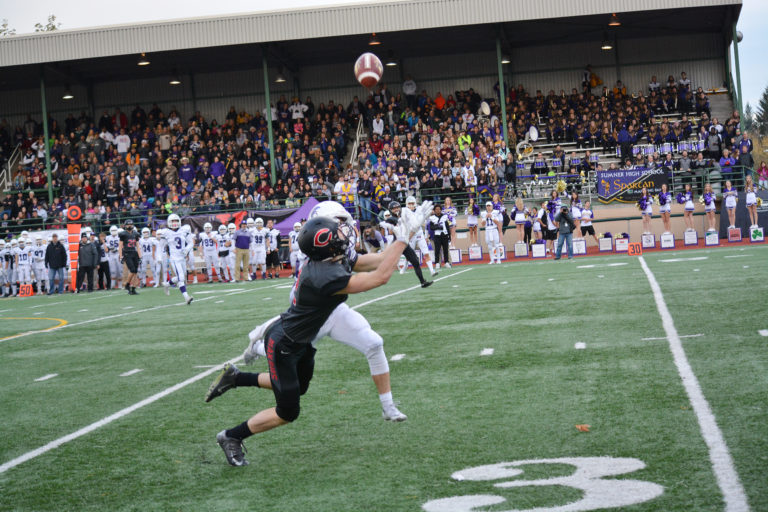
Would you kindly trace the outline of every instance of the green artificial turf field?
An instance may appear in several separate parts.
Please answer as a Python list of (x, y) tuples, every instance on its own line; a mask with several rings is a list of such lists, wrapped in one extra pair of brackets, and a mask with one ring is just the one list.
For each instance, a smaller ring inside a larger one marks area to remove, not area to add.
[[(696, 411), (681, 380), (649, 281), (638, 258), (617, 255), (558, 262), (550, 261), (457, 267), (443, 271), (433, 287), (420, 289), (413, 274), (395, 275), (387, 286), (349, 299), (383, 337), (390, 362), (394, 397), (409, 420), (398, 424), (382, 421), (380, 404), (363, 355), (326, 338), (318, 346), (315, 375), (296, 423), (246, 440), (249, 467), (230, 468), (215, 440), (216, 433), (275, 403), (270, 390), (236, 389), (206, 405), (202, 398), (219, 365), (242, 354), (250, 328), (285, 308), (291, 280), (190, 286), (196, 302), (185, 307), (177, 290), (167, 298), (160, 289), (142, 290), (139, 298), (116, 292), (0, 300), (0, 510), (39, 511), (131, 510), (150, 511), (381, 511), (560, 510), (724, 511), (722, 451), (711, 458)], [(768, 376), (766, 296), (768, 247), (749, 246), (645, 254), (644, 260), (658, 282), (687, 359), (729, 451), (740, 483), (726, 491), (729, 500), (747, 499), (751, 510), (768, 510)], [(265, 372), (267, 363), (260, 359), (252, 368)], [(64, 320), (66, 327), (17, 336), (59, 325)]]

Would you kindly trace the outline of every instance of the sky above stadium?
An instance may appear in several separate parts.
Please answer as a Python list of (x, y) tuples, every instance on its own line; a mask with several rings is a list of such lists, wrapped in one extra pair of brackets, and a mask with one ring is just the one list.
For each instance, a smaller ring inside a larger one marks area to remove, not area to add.
[[(73, 0), (63, 3), (59, 0), (36, 0), (33, 10), (24, 2), (13, 2), (2, 0), (3, 7), (0, 18), (8, 19), (9, 26), (16, 29), (19, 34), (33, 32), (35, 23), (44, 23), (49, 14), (55, 14), (63, 29), (70, 29), (201, 16), (210, 16), (269, 10), (273, 10), (277, 4), (273, 1), (257, 0), (229, 0), (225, 2), (212, 2), (208, 0), (191, 0), (158, 2), (154, 0), (133, 0), (129, 2), (94, 2), (90, 0)], [(768, 0), (744, 0), (738, 28), (744, 35), (744, 40), (739, 46), (743, 94), (746, 102), (756, 105), (763, 91), (768, 85), (768, 68), (765, 64), (765, 52), (768, 47), (768, 33), (765, 29), (765, 21), (768, 17)], [(282, 0), (279, 4), (279, 9), (360, 3), (374, 3), (378, 0)]]

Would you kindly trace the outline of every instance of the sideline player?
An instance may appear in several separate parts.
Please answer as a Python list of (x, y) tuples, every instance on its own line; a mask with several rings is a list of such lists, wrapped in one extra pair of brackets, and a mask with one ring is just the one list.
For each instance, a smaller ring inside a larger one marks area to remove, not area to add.
[[(409, 242), (409, 246), (403, 251), (403, 255), (409, 263), (413, 266), (415, 273), (421, 284), (421, 288), (425, 288), (433, 284), (433, 281), (428, 281), (424, 278), (419, 259), (412, 245), (417, 237), (419, 230), (413, 237)], [(390, 216), (383, 221), (385, 223), (393, 227), (399, 223), (399, 219), (401, 212), (401, 205), (395, 201), (391, 201), (389, 205)], [(422, 234), (422, 244), (423, 242), (423, 231), (420, 227), (419, 229)], [(428, 253), (421, 252), (428, 258)], [(432, 265), (430, 261), (428, 265)]]
[[(312, 344), (323, 326), (339, 305), (345, 302), (349, 294), (360, 293), (379, 287), (387, 283), (406, 244), (402, 242), (393, 243), (380, 257), (375, 256), (378, 264), (362, 272), (353, 274), (352, 269), (364, 255), (353, 261), (347, 259), (349, 226), (329, 217), (316, 217), (309, 220), (302, 229), (299, 238), (300, 248), (309, 258), (294, 286), (294, 297), (290, 306), (269, 328), (266, 337), (269, 374), (240, 372), (234, 365), (227, 365), (211, 386), (206, 397), (207, 401), (234, 387), (272, 387), (277, 406), (263, 410), (235, 427), (218, 432), (216, 438), (230, 465), (237, 466), (247, 465), (243, 451), (243, 441), (250, 436), (296, 421), (300, 412), (300, 397), (307, 392), (313, 374), (315, 349)], [(398, 228), (399, 240), (409, 240), (410, 234), (404, 221)]]
[(191, 231), (188, 225), (182, 226), (180, 217), (176, 214), (169, 214), (167, 221), (167, 228), (158, 230), (158, 237), (163, 238), (165, 240), (169, 250), (169, 267), (172, 271), (174, 275), (171, 279), (170, 283), (167, 282), (163, 283), (166, 295), (170, 294), (169, 286), (179, 284), (179, 289), (188, 305), (193, 301), (193, 297), (187, 292), (186, 285), (186, 280), (187, 272), (186, 265), (188, 254), (193, 249), (194, 241)]
[(250, 262), (252, 275), (251, 276), (253, 280), (257, 279), (259, 270), (260, 270), (262, 279), (267, 279), (266, 265), (267, 251), (267, 246), (269, 238), (269, 230), (264, 227), (264, 222), (262, 218), (256, 218), (253, 223), (252, 236), (253, 241), (252, 246), (251, 258)]
[(47, 287), (47, 277), (48, 273), (46, 269), (45, 260), (46, 246), (42, 237), (38, 236), (35, 239), (35, 245), (32, 249), (32, 268), (35, 278), (34, 280), (37, 288), (37, 293), (43, 293)]
[(138, 274), (139, 261), (142, 256), (139, 244), (140, 235), (134, 229), (133, 221), (129, 219), (125, 221), (123, 230), (119, 234), (119, 261), (124, 262), (128, 270), (128, 274), (125, 280), (125, 286), (130, 295), (139, 295), (136, 291), (136, 287), (139, 283)]
[(228, 265), (231, 278), (231, 282), (236, 282), (236, 277), (240, 271), (235, 268), (236, 261), (235, 244), (235, 234), (237, 230), (237, 226), (233, 223), (227, 223), (227, 235), (230, 242), (229, 251), (227, 257), (227, 265)]
[(289, 234), (290, 256), (290, 263), (292, 270), (292, 276), (297, 279), (301, 265), (304, 263), (305, 258), (299, 247), (298, 238), (302, 226), (301, 222), (294, 222), (293, 230)]
[(15, 260), (19, 284), (22, 285), (27, 284), (31, 284), (32, 280), (31, 277), (32, 247), (27, 244), (27, 239), (23, 238), (18, 238), (18, 246), (15, 251)]
[(496, 209), (490, 200), (486, 204), (486, 211), (481, 212), (481, 217), (485, 230), (485, 234), (487, 247), (490, 257), (490, 264), (496, 263), (501, 265), (501, 248), (499, 240), (499, 234), (502, 229), (502, 223), (503, 221), (501, 212)]
[(120, 230), (117, 225), (112, 225), (109, 230), (110, 234), (105, 238), (111, 279), (112, 279), (111, 288), (115, 289), (120, 287), (123, 274), (123, 268), (120, 261), (119, 250), (120, 239), (118, 235)]
[[(147, 269), (152, 269), (155, 258), (154, 252), (156, 244), (156, 240), (151, 237), (151, 232), (148, 227), (144, 227), (141, 231), (141, 239), (139, 243), (141, 250), (141, 257), (138, 272), (142, 287), (147, 287), (148, 277)], [(152, 274), (156, 285), (158, 281), (158, 275)]]
[(213, 271), (215, 268), (218, 275), (218, 281), (223, 283), (223, 278), (220, 273), (219, 264), (217, 243), (215, 235), (212, 231), (212, 223), (206, 222), (203, 227), (203, 232), (198, 234), (199, 244), (198, 246), (207, 272), (208, 283), (213, 283)]
[(161, 285), (165, 286), (168, 279), (168, 258), (167, 260), (168, 252), (167, 245), (164, 239), (158, 235), (158, 232), (156, 231), (153, 238), (155, 239), (155, 251), (154, 256), (155, 256), (153, 272), (155, 279), (154, 287)]
[(281, 236), (280, 231), (274, 228), (274, 222), (271, 218), (267, 223), (268, 236), (269, 240), (267, 258), (268, 275), (271, 280), (274, 271), (274, 278), (279, 278), (279, 273), (282, 265), (279, 258), (280, 238)]
[(232, 243), (228, 233), (227, 224), (221, 224), (218, 229), (218, 234), (214, 235), (218, 248), (219, 270), (219, 274), (222, 280), (226, 282), (234, 282), (234, 274), (232, 270), (229, 266), (229, 256), (231, 249)]

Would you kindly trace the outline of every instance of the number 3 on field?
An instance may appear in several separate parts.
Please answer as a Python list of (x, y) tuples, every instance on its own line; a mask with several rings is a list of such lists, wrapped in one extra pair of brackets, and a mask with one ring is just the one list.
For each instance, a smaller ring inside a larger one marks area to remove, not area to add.
[[(516, 480), (500, 482), (492, 485), (498, 488), (506, 488), (536, 486), (565, 486), (581, 490), (584, 496), (578, 501), (561, 506), (521, 509), (511, 509), (503, 512), (576, 512), (628, 506), (651, 500), (663, 494), (663, 487), (654, 483), (638, 480), (606, 480), (602, 478), (634, 472), (646, 467), (641, 460), (632, 458), (588, 457), (513, 461), (476, 467), (453, 473), (452, 478), (456, 480), (487, 481), (513, 478), (525, 472), (517, 467), (532, 464), (565, 464), (573, 466), (577, 469), (570, 476), (533, 480)], [(505, 497), (493, 495), (466, 495), (434, 500), (422, 505), (423, 510), (430, 512), (471, 512), (479, 508), (499, 504), (506, 501)]]

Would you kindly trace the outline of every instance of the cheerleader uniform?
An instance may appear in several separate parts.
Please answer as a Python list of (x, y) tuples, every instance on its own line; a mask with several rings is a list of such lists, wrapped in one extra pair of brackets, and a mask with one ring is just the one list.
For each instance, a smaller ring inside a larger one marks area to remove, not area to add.
[(475, 204), (471, 211), (469, 207), (466, 208), (465, 213), (467, 216), (467, 227), (476, 227), (478, 224), (479, 207)]
[(544, 210), (541, 210), (537, 215), (537, 216), (532, 219), (532, 231), (536, 233), (542, 232), (541, 231), (541, 217), (544, 212), (545, 214)]
[(684, 194), (683, 193), (685, 201), (684, 206), (685, 211), (691, 211), (691, 212), (695, 210), (695, 206), (693, 200), (693, 196), (692, 192), (686, 192)]
[(592, 224), (592, 220), (594, 217), (593, 211), (590, 209), (581, 209), (581, 233), (582, 237), (588, 234), (595, 235), (594, 228)]
[(757, 204), (756, 188), (753, 184), (750, 188), (745, 188), (746, 198), (746, 206), (752, 206)]
[(449, 226), (453, 226), (457, 225), (455, 220), (457, 215), (457, 211), (455, 207), (451, 206), (443, 209), (443, 213), (448, 217), (449, 222)]
[(526, 219), (528, 214), (528, 210), (525, 206), (522, 211), (516, 208), (518, 207), (514, 207), (512, 211), (515, 224), (518, 225), (523, 225), (526, 223)]
[(659, 202), (660, 206), (659, 211), (661, 213), (671, 213), (671, 199), (669, 193), (659, 193)]
[(736, 190), (732, 188), (725, 190), (724, 194), (725, 198), (725, 207), (730, 210), (735, 209), (737, 201), (737, 194), (738, 194)]
[(709, 204), (706, 203), (706, 198), (705, 201), (705, 211), (708, 212), (712, 212), (716, 211), (716, 207), (715, 202), (713, 196), (710, 200)]
[(646, 206), (644, 210), (642, 210), (641, 215), (652, 215), (653, 211), (652, 208), (653, 202), (653, 198), (650, 196), (646, 196)]
[(571, 204), (571, 216), (575, 219), (580, 219), (582, 216), (582, 204), (579, 200), (579, 202)]

